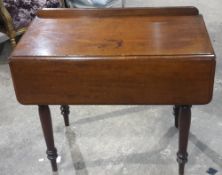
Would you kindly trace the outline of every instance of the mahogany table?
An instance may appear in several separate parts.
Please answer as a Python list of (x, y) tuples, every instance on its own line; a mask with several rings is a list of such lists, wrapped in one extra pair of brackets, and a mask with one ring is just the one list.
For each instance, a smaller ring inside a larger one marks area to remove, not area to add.
[(83, 104), (121, 104), (174, 105), (175, 126), (179, 128), (179, 150), (177, 154), (177, 160), (179, 164), (179, 174), (184, 175), (184, 168), (188, 156), (187, 152), (188, 138), (191, 119), (191, 105), (209, 103), (212, 97), (215, 68), (215, 55), (202, 17), (194, 7), (179, 7), (175, 8), (142, 8), (120, 9), (53, 9), (40, 11), (15, 49), (10, 59), (10, 66), (17, 98), (20, 103), (26, 105), (39, 105), (39, 113), (47, 148), (47, 154), (52, 166), (53, 171), (57, 171), (56, 157), (57, 153), (54, 143), (50, 111), (48, 105), (62, 104), (61, 109), (64, 116), (66, 126), (69, 125), (68, 117), (69, 113), (68, 105)]

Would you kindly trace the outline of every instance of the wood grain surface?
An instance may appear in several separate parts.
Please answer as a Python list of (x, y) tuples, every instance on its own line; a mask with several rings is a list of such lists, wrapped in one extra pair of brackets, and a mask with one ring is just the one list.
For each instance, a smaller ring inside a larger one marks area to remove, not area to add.
[(62, 18), (36, 18), (17, 46), (12, 56), (95, 56), (123, 56), (146, 55), (183, 55), (212, 54), (213, 52), (210, 42), (203, 20), (202, 16), (196, 15), (194, 16), (140, 16), (104, 17), (106, 18), (90, 17)]
[[(19, 43), (11, 56), (10, 65), (14, 84), (17, 97), (20, 103), (25, 104), (142, 104), (204, 104), (209, 103), (212, 97), (214, 76), (215, 68), (215, 55), (202, 17), (195, 8), (187, 8), (187, 12), (183, 14), (181, 12), (165, 15), (167, 9), (146, 9), (126, 9), (96, 10), (56, 10), (46, 10), (39, 13), (39, 17), (35, 19), (24, 36)], [(159, 15), (152, 15), (157, 12), (158, 10)]]
[(94, 17), (100, 17), (129, 16), (180, 16), (184, 16), (197, 15), (199, 14), (199, 10), (195, 7), (191, 6), (185, 6), (181, 7), (148, 7), (142, 8), (144, 7), (136, 8), (94, 8), (82, 9), (78, 8), (74, 9), (75, 10), (69, 8), (65, 9), (59, 9), (62, 10), (62, 13), (55, 13), (56, 9), (58, 12), (58, 8), (54, 9), (53, 8), (40, 10), (37, 15), (38, 17), (45, 18), (68, 18), (77, 17), (81, 16), (81, 17), (85, 16)]

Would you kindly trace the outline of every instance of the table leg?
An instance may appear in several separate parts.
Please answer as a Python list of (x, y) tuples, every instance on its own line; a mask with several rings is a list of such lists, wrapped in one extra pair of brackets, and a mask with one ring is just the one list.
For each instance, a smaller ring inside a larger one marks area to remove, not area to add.
[(178, 128), (178, 122), (179, 110), (179, 106), (177, 105), (176, 104), (173, 108), (173, 113), (175, 120), (175, 127)]
[(49, 105), (39, 105), (39, 114), (42, 127), (45, 140), (47, 147), (47, 151), (46, 151), (48, 159), (51, 161), (52, 170), (55, 171), (57, 171), (57, 166), (56, 159), (58, 155), (57, 156), (57, 151), (54, 144), (53, 131), (51, 117), (50, 110), (48, 106)]
[(65, 126), (69, 126), (69, 112), (70, 114), (69, 106), (67, 105), (61, 105), (60, 110), (61, 110), (61, 114), (63, 115)]
[(184, 171), (185, 165), (188, 160), (188, 155), (187, 150), (189, 134), (191, 119), (191, 106), (187, 105), (184, 105), (179, 107), (179, 150), (177, 154), (177, 159), (179, 166), (179, 175), (184, 175)]

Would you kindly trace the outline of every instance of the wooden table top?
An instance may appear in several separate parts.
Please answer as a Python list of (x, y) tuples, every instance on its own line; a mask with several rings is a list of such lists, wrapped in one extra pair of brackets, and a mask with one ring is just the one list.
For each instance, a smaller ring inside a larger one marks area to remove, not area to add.
[(40, 11), (18, 44), (13, 53), (10, 60), (10, 66), (16, 94), (18, 101), (23, 104), (145, 104), (205, 104), (210, 102), (212, 98), (215, 68), (215, 56), (204, 22), (203, 17), (199, 14), (197, 9), (192, 7), (179, 7), (177, 8), (143, 8), (121, 9), (53, 9)]
[[(161, 55), (165, 56), (180, 55), (213, 55), (213, 51), (206, 28), (201, 15), (172, 16), (162, 15), (153, 16), (148, 13), (142, 13), (142, 15), (136, 15), (133, 13), (126, 15), (121, 15), (122, 9), (114, 10), (115, 9), (102, 10), (98, 13), (93, 15), (88, 15), (90, 10), (82, 10), (80, 15), (75, 15), (79, 10), (67, 10), (57, 9), (48, 11), (40, 12), (36, 19), (33, 22), (26, 33), (21, 40), (15, 50), (12, 56), (32, 56), (51, 56), (61, 57), (74, 56), (87, 56), (91, 57), (100, 56), (140, 56)], [(110, 13), (111, 10), (113, 13), (119, 13), (119, 15), (105, 15)], [(57, 16), (51, 14), (60, 14)]]

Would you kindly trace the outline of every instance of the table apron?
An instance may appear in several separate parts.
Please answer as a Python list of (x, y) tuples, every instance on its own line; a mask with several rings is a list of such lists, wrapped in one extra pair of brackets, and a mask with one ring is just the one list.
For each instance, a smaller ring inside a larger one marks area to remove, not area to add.
[(10, 65), (17, 98), (20, 103), (25, 104), (205, 104), (210, 102), (212, 97), (215, 68), (215, 59), (211, 58), (196, 59), (190, 58), (185, 59), (181, 58), (177, 59), (173, 58), (143, 59), (104, 59), (51, 59), (12, 59)]

